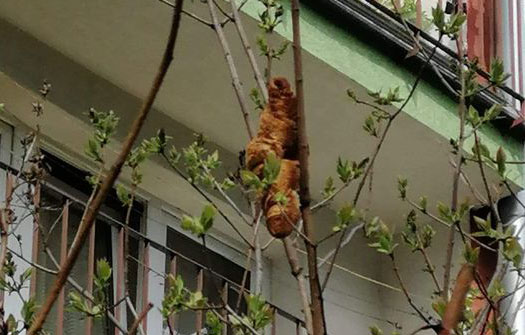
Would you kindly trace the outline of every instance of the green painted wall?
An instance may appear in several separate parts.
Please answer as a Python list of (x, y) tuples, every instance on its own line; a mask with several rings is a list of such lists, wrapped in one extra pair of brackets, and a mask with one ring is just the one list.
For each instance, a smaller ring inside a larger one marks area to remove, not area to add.
[[(415, 79), (414, 75), (387, 56), (370, 47), (364, 42), (320, 16), (307, 7), (303, 7), (301, 16), (302, 44), (304, 49), (369, 90), (373, 91), (398, 86), (402, 88), (402, 95), (406, 96)], [(457, 113), (457, 105), (446, 93), (423, 81), (419, 86), (414, 97), (403, 111), (409, 115), (430, 128), (447, 139), (457, 137), (459, 124)], [(522, 144), (510, 136), (506, 137), (492, 127), (485, 127), (481, 133), (482, 140), (493, 153), (501, 146), (505, 148), (509, 160), (522, 160)], [(278, 27), (277, 32), (291, 41), (292, 35), (290, 11), (288, 9), (283, 19), (283, 24)], [(249, 0), (243, 8), (244, 13), (256, 18), (261, 10), (259, 2)], [(522, 172), (518, 165), (509, 166), (509, 178), (518, 184), (523, 185)], [(473, 144), (473, 139), (468, 139), (465, 148), (470, 151)]]

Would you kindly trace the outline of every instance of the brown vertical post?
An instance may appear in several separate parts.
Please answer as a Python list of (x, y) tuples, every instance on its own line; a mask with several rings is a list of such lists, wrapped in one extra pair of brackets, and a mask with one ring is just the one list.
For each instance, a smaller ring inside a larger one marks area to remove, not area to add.
[(422, 9), (422, 0), (417, 0), (416, 3), (416, 26), (420, 29), (422, 29), (422, 16), (423, 18)]
[(394, 0), (394, 2), (396, 9), (400, 9), (401, 7), (401, 0)]
[[(225, 282), (223, 286), (222, 295), (222, 301), (225, 303), (223, 304), (228, 304), (229, 286), (228, 282)], [(225, 322), (223, 330), (223, 335), (227, 335), (228, 333), (228, 326)], [(226, 309), (223, 309), (221, 312), (222, 317), (225, 319), (227, 319), (227, 313)]]
[[(201, 335), (201, 331), (203, 324), (203, 312), (201, 311), (197, 311), (196, 314), (196, 333), (197, 335)], [(197, 289), (195, 290), (202, 292), (203, 288), (204, 280), (204, 272), (202, 268), (201, 267), (198, 271), (197, 280)]]
[[(117, 265), (116, 284), (116, 288), (115, 303), (119, 302), (115, 307), (115, 317), (118, 321), (122, 321), (122, 305), (121, 301), (123, 297), (124, 272), (124, 229), (120, 228), (118, 232), (117, 251)], [(115, 335), (119, 335), (120, 333), (119, 329), (115, 326)]]
[[(148, 295), (149, 289), (149, 279), (150, 257), (150, 247), (148, 242), (144, 242), (143, 263), (144, 265), (143, 270), (142, 293), (142, 310), (146, 309), (149, 303), (149, 299)], [(143, 330), (147, 330), (147, 322), (148, 318), (146, 317), (142, 323)]]
[[(87, 285), (86, 289), (91, 295), (93, 292), (93, 284), (95, 261), (95, 237), (96, 221), (91, 229), (89, 238), (88, 253), (87, 277)], [(86, 319), (86, 335), (91, 335), (93, 326), (93, 320), (91, 316)], [(91, 304), (89, 301), (88, 303), (90, 306)]]
[[(40, 209), (41, 187), (40, 183), (37, 183), (34, 190), (33, 201), (35, 213), (33, 220), (32, 248), (32, 262), (38, 264), (39, 242), (39, 222), (40, 217), (39, 213)], [(36, 292), (37, 278), (38, 271), (32, 271), (30, 283), (30, 297), (34, 297)]]
[[(60, 265), (62, 266), (67, 258), (68, 246), (68, 229), (69, 207), (69, 201), (67, 201), (63, 208), (62, 217), (62, 226), (60, 246)], [(65, 286), (61, 291), (57, 303), (57, 314), (56, 335), (62, 335), (63, 333), (64, 322), (65, 304)]]
[[(12, 198), (13, 188), (13, 177), (11, 173), (7, 171), (6, 184), (6, 190), (5, 213), (9, 215), (10, 211), (10, 203)], [(4, 291), (0, 291), (0, 304), (3, 308), (4, 297), (5, 295)], [(4, 235), (7, 241), (8, 241), (8, 236), (9, 224), (10, 220), (6, 218), (7, 222), (7, 228), (5, 234), (7, 235)], [(4, 280), (5, 276), (3, 272), (2, 274), (0, 274), (1, 278)]]
[[(177, 259), (175, 255), (172, 255), (170, 261), (169, 273), (174, 276), (178, 275), (177, 274)], [(176, 323), (176, 317), (177, 316), (173, 315), (169, 317), (168, 321), (172, 329), (173, 328), (174, 330)]]

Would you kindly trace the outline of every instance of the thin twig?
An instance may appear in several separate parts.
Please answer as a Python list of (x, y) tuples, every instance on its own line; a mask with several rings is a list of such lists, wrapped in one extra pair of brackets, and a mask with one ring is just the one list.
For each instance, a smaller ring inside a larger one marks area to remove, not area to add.
[(299, 259), (297, 253), (297, 243), (293, 241), (289, 238), (284, 238), (283, 243), (288, 261), (291, 269), (292, 274), (297, 282), (300, 296), (303, 307), (303, 313), (305, 316), (305, 323), (308, 335), (314, 334), (313, 326), (312, 321), (312, 314), (310, 308), (310, 302), (309, 302), (307, 289), (306, 280), (305, 281), (303, 270), (299, 263)]
[[(360, 198), (361, 193), (366, 183), (367, 178), (372, 172), (375, 161), (377, 158), (391, 126), (394, 121), (397, 117), (404, 109), (408, 104), (414, 94), (417, 87), (422, 78), (424, 70), (431, 61), (437, 50), (437, 44), (433, 49), (431, 55), (428, 57), (426, 62), (420, 69), (416, 79), (407, 97), (395, 113), (391, 114), (388, 120), (387, 124), (373, 153), (356, 191), (353, 201), (353, 205), (356, 206)], [(349, 227), (345, 227), (342, 231), (334, 253), (332, 263), (335, 263), (343, 241), (344, 239), (344, 234)]]
[[(451, 211), (453, 212), (457, 211), (459, 191), (459, 183), (463, 161), (463, 150), (465, 126), (466, 100), (466, 93), (465, 72), (463, 67), (464, 61), (463, 29), (460, 27), (458, 34), (457, 43), (460, 78), (460, 83), (461, 87), (459, 99), (458, 113), (460, 125), (458, 144), (458, 149), (456, 155), (456, 169), (453, 176)], [(442, 298), (446, 301), (448, 301), (451, 271), (455, 240), (455, 235), (456, 231), (455, 226), (460, 226), (456, 223), (450, 226), (446, 251), (446, 259), (444, 269)]]
[(207, 1), (208, 6), (213, 25), (218, 39), (223, 50), (224, 56), (228, 65), (232, 81), (232, 83), (242, 114), (248, 134), (249, 138), (252, 139), (254, 135), (250, 122), (247, 104), (242, 84), (241, 84), (236, 66), (233, 59), (230, 48), (222, 27), (218, 19), (215, 7), (215, 3), (212, 1)]
[[(427, 269), (426, 269), (432, 278), (433, 281), (439, 295), (441, 294), (441, 287), (435, 273), (435, 268), (425, 248), (421, 247), (417, 250), (421, 253), (426, 264)], [(421, 237), (417, 234), (416, 234), (418, 241), (418, 245), (422, 245)]]
[[(132, 314), (135, 319), (138, 319), (139, 316), (138, 316), (135, 308), (132, 303), (130, 298), (129, 295), (126, 295), (126, 304), (128, 307), (128, 308)], [(141, 335), (145, 335), (145, 333), (143, 329), (143, 327), (139, 327), (138, 330)]]
[(229, 13), (226, 12), (219, 4), (216, 0), (211, 0), (213, 1), (215, 5), (224, 16), (230, 21), (234, 21), (234, 20), (233, 16)]
[[(193, 13), (186, 10), (182, 9), (182, 14), (183, 14), (197, 21), (198, 22), (203, 24), (207, 26), (212, 29), (214, 29), (214, 27), (212, 23), (201, 17)], [(175, 8), (175, 4), (172, 3), (166, 0), (157, 0), (173, 8)]]
[(65, 261), (59, 272), (53, 285), (50, 290), (44, 303), (36, 315), (34, 321), (26, 335), (36, 335), (41, 329), (54, 304), (63, 288), (72, 269), (88, 236), (92, 226), (107, 195), (112, 188), (118, 176), (147, 117), (158, 93), (161, 87), (165, 76), (173, 59), (173, 51), (176, 41), (178, 33), (183, 2), (183, 0), (177, 0), (175, 8), (173, 12), (173, 19), (167, 45), (159, 69), (149, 93), (141, 108), (137, 117), (133, 123), (124, 143), (122, 149), (113, 165), (104, 180), (97, 194), (86, 210), (86, 214), (79, 226), (76, 236)]
[[(344, 239), (341, 244), (340, 248), (342, 248), (351, 241), (356, 232), (364, 226), (364, 223), (360, 223), (360, 224), (352, 228), (352, 230), (348, 231)], [(324, 291), (326, 289), (329, 279), (334, 267), (335, 259), (332, 259), (327, 273), (322, 285), (322, 290)], [(320, 268), (336, 251), (336, 249), (334, 249), (328, 253), (325, 257), (322, 262), (318, 263)]]
[[(95, 300), (91, 293), (85, 289), (77, 282), (70, 276), (68, 276), (67, 281), (70, 285), (87, 299), (94, 304)], [(125, 335), (128, 334), (124, 326), (120, 324), (120, 323), (110, 311), (106, 309), (105, 313), (109, 320)], [(60, 270), (60, 265), (48, 247), (45, 247), (45, 252), (57, 270)], [(55, 271), (55, 275), (57, 275), (59, 271)]]
[[(472, 194), (476, 199), (478, 201), (481, 203), (486, 203), (487, 201), (481, 194), (474, 186), (470, 180), (465, 172), (466, 171), (461, 171), (461, 178), (463, 181), (469, 188)], [(455, 169), (457, 166), (455, 162), (452, 159), (449, 161), (452, 166)]]
[[(406, 200), (411, 206), (415, 208), (423, 214), (427, 216), (436, 222), (441, 224), (447, 228), (454, 227), (454, 225), (450, 224), (431, 213), (427, 210), (421, 207), (411, 200), (407, 198)], [(467, 233), (461, 230), (460, 226), (455, 226), (455, 230), (460, 233), (467, 238), (476, 243), (481, 247), (491, 251), (496, 252), (497, 250), (483, 243), (470, 234)]]
[[(248, 246), (253, 247), (251, 243), (248, 240), (240, 231), (237, 227), (231, 220), (209, 195), (193, 182), (187, 178), (177, 165), (170, 161), (164, 152), (162, 155), (166, 160), (172, 169), (183, 179), (189, 183), (191, 187), (199, 193), (204, 199), (210, 203), (230, 226), (235, 232)], [(243, 212), (238, 212), (236, 213), (245, 219)]]
[(351, 184), (351, 181), (347, 181), (349, 182), (346, 182), (333, 192), (327, 197), (312, 206), (311, 207), (311, 211), (314, 212), (319, 209), (329, 204), (330, 201), (332, 200), (345, 189)]
[(417, 306), (416, 306), (407, 290), (403, 280), (399, 272), (399, 270), (393, 253), (389, 255), (392, 263), (394, 273), (397, 279), (402, 291), (406, 298), (409, 304), (419, 316), (426, 324), (430, 324), (429, 320), (420, 310)]
[(254, 290), (254, 294), (262, 294), (263, 270), (263, 260), (261, 247), (259, 238), (260, 224), (262, 217), (263, 211), (259, 209), (259, 214), (256, 216), (258, 217), (254, 226), (253, 240), (255, 259), (255, 277)]
[(129, 335), (136, 335), (137, 331), (137, 330), (139, 327), (140, 323), (142, 323), (151, 309), (153, 308), (153, 304), (152, 303), (148, 303), (147, 307), (143, 310), (135, 320), (130, 328), (128, 332)]
[(248, 58), (254, 74), (255, 80), (263, 96), (264, 102), (268, 102), (268, 92), (263, 76), (262, 76), (251, 46), (240, 17), (236, 2), (235, 0), (230, 0), (231, 3), (233, 19), (242, 44), (246, 54)]
[[(217, 190), (230, 206), (237, 214), (248, 226), (252, 226), (252, 223), (247, 220), (244, 214), (234, 201), (227, 195), (220, 183), (219, 183), (214, 179), (216, 178), (212, 178), (213, 180), (213, 184), (216, 190)], [(211, 173), (207, 167), (203, 166), (203, 169), (207, 174), (211, 176)]]

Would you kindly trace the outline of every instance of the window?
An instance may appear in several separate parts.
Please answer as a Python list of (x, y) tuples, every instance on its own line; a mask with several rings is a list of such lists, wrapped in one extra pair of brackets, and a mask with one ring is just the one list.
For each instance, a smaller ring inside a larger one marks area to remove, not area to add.
[[(168, 227), (167, 236), (167, 247), (175, 253), (166, 260), (166, 273), (180, 275), (188, 289), (194, 291), (201, 291), (211, 304), (219, 305), (225, 299), (230, 307), (236, 307), (238, 299), (238, 293), (243, 281), (244, 268), (236, 264), (224, 257), (206, 248), (201, 244), (178, 232)], [(171, 325), (177, 333), (183, 335), (198, 334), (203, 327), (203, 312), (185, 311), (170, 320)], [(249, 290), (250, 284), (248, 271), (245, 288)], [(241, 299), (240, 309), (245, 311), (244, 299)], [(227, 334), (231, 334), (230, 329)]]
[[(40, 191), (39, 234), (35, 237), (39, 248), (34, 261), (47, 268), (56, 269), (56, 262), (65, 257), (72, 243), (81, 220), (85, 204), (92, 189), (84, 177), (88, 175), (47, 153), (45, 163), (51, 171)], [(97, 259), (106, 259), (113, 269), (111, 286), (106, 294), (108, 298), (108, 305), (115, 305), (111, 310), (120, 320), (125, 326), (126, 312), (125, 303), (120, 299), (125, 295), (116, 293), (118, 281), (122, 282), (124, 278), (119, 278), (119, 254), (121, 245), (117, 242), (120, 237), (122, 227), (117, 224), (125, 221), (126, 210), (113, 194), (109, 196), (96, 222), (93, 235), (84, 246), (70, 276), (74, 280), (81, 286), (90, 290)], [(46, 322), (45, 329), (56, 335), (85, 333), (91, 328), (91, 334), (114, 334), (113, 324), (105, 317), (95, 320), (86, 319), (79, 313), (68, 308), (68, 293), (75, 289), (69, 283), (65, 288), (63, 297), (59, 298)], [(37, 301), (42, 302), (55, 279), (54, 275), (38, 272), (36, 276), (34, 292)], [(129, 295), (135, 306), (137, 294), (137, 265), (135, 261), (128, 260), (129, 284)], [(138, 204), (132, 213), (130, 224), (132, 229), (139, 230), (143, 208)], [(139, 259), (138, 243), (130, 238), (129, 252), (134, 259)]]

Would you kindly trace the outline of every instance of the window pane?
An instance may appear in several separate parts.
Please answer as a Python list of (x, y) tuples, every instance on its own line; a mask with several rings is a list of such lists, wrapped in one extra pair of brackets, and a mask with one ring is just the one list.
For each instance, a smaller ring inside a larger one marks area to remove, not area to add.
[[(204, 278), (202, 292), (211, 304), (218, 305), (222, 303), (222, 293), (225, 282), (224, 277), (229, 281), (241, 285), (244, 269), (222, 256), (210, 250), (205, 250), (201, 244), (168, 227), (167, 240), (167, 244), (168, 248), (176, 252), (183, 257), (175, 257), (176, 267), (176, 274), (181, 276), (185, 282), (185, 287), (192, 291), (197, 290), (197, 283), (200, 270), (203, 269), (203, 276)], [(174, 329), (182, 334), (192, 334), (196, 332), (196, 313), (191, 311), (185, 311), (174, 317)], [(236, 308), (238, 295), (236, 289), (229, 288), (228, 293), (228, 303), (231, 307)], [(167, 257), (166, 272), (170, 272), (170, 267), (171, 257)], [(240, 306), (241, 311), (244, 311), (246, 307), (243, 300)], [(210, 268), (215, 274), (211, 273), (206, 268)], [(248, 274), (247, 287), (249, 287), (249, 276)], [(185, 260), (184, 256), (194, 261)]]

